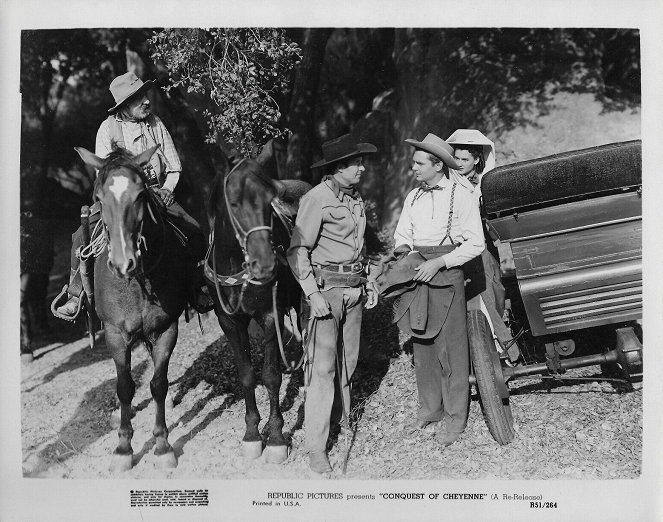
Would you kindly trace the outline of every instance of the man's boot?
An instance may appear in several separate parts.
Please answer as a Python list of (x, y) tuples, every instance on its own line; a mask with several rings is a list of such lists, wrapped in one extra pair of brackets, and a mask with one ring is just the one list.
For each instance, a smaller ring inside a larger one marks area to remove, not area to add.
[(313, 451), (309, 453), (309, 466), (312, 471), (319, 473), (331, 472), (332, 468), (329, 462), (327, 455), (325, 451), (319, 451), (313, 452)]
[[(65, 303), (55, 308), (55, 312), (60, 315), (60, 318), (68, 320), (74, 320), (77, 316), (81, 308), (81, 302), (80, 297), (82, 293), (82, 283), (79, 270), (71, 268), (70, 281), (66, 291), (70, 298)], [(56, 300), (60, 297), (59, 295)]]

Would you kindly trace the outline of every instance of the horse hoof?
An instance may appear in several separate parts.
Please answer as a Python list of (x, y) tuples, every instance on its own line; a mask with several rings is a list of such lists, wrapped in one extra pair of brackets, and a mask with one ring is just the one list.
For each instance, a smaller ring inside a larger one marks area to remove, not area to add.
[(242, 453), (243, 457), (251, 459), (256, 459), (260, 457), (262, 453), (263, 449), (262, 441), (242, 441)]
[(265, 450), (265, 458), (266, 462), (270, 463), (279, 464), (283, 463), (288, 457), (289, 453), (288, 446), (280, 445), (273, 446), (268, 446)]
[(32, 363), (34, 359), (34, 357), (32, 353), (30, 352), (24, 352), (26, 353), (21, 353), (21, 363)]
[(113, 454), (110, 469), (111, 473), (120, 473), (125, 472), (133, 468), (133, 455), (131, 454), (126, 455), (118, 454)]
[(178, 461), (174, 451), (170, 451), (165, 453), (157, 456), (158, 464), (161, 469), (172, 469), (177, 467)]

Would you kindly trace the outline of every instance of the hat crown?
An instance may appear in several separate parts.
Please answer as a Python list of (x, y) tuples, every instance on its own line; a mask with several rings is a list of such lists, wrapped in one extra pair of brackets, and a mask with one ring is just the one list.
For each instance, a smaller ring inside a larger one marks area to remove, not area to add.
[(332, 161), (338, 158), (342, 158), (350, 154), (353, 154), (357, 149), (357, 144), (352, 138), (350, 134), (346, 134), (335, 139), (329, 141), (322, 144), (322, 149), (323, 157), (326, 162)]
[(111, 83), (109, 89), (117, 104), (118, 103), (126, 98), (130, 94), (138, 90), (144, 83), (132, 72), (128, 72), (115, 78)]
[(453, 147), (446, 142), (446, 141), (439, 137), (431, 133), (429, 133), (422, 142), (426, 144), (433, 145), (434, 147), (438, 147), (444, 150), (451, 155), (453, 155), (454, 151)]

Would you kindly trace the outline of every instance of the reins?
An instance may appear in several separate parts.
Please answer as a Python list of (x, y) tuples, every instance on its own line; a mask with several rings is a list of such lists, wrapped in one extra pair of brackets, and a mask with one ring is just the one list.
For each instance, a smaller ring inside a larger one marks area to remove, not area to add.
[[(219, 276), (216, 266), (216, 243), (215, 239), (216, 215), (212, 216), (210, 227), (210, 243), (205, 260), (205, 273), (207, 277), (213, 280), (219, 303), (225, 314), (232, 316), (238, 313), (241, 308), (242, 300), (248, 284), (252, 284), (262, 286), (270, 283), (275, 279), (276, 273), (269, 280), (261, 281), (252, 278), (248, 267), (250, 261), (247, 248), (248, 238), (254, 232), (265, 230), (269, 231), (271, 237), (273, 226), (273, 218), (270, 218), (270, 225), (261, 225), (245, 231), (240, 223), (232, 213), (227, 190), (228, 181), (232, 173), (246, 160), (243, 159), (233, 167), (224, 180), (224, 200), (229, 220), (244, 257), (243, 268), (242, 272), (228, 276)], [(242, 285), (236, 306), (233, 309), (228, 301), (228, 304), (222, 294), (220, 286), (235, 286)], [(211, 271), (209, 267), (209, 256), (213, 257)]]

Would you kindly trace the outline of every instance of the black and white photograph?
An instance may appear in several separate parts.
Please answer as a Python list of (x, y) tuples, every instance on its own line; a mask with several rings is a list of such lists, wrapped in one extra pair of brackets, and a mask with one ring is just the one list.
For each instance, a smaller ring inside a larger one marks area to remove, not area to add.
[(2, 210), (2, 339), (0, 520), (441, 520), (662, 520), (661, 379), (660, 219), (661, 69), (663, 6), (643, 0), (640, 10), (614, 2), (379, 2), (308, 5), (297, 1), (232, 3), (179, 1), (51, 4), (10, 0), (2, 9), (2, 152), (7, 163)]

